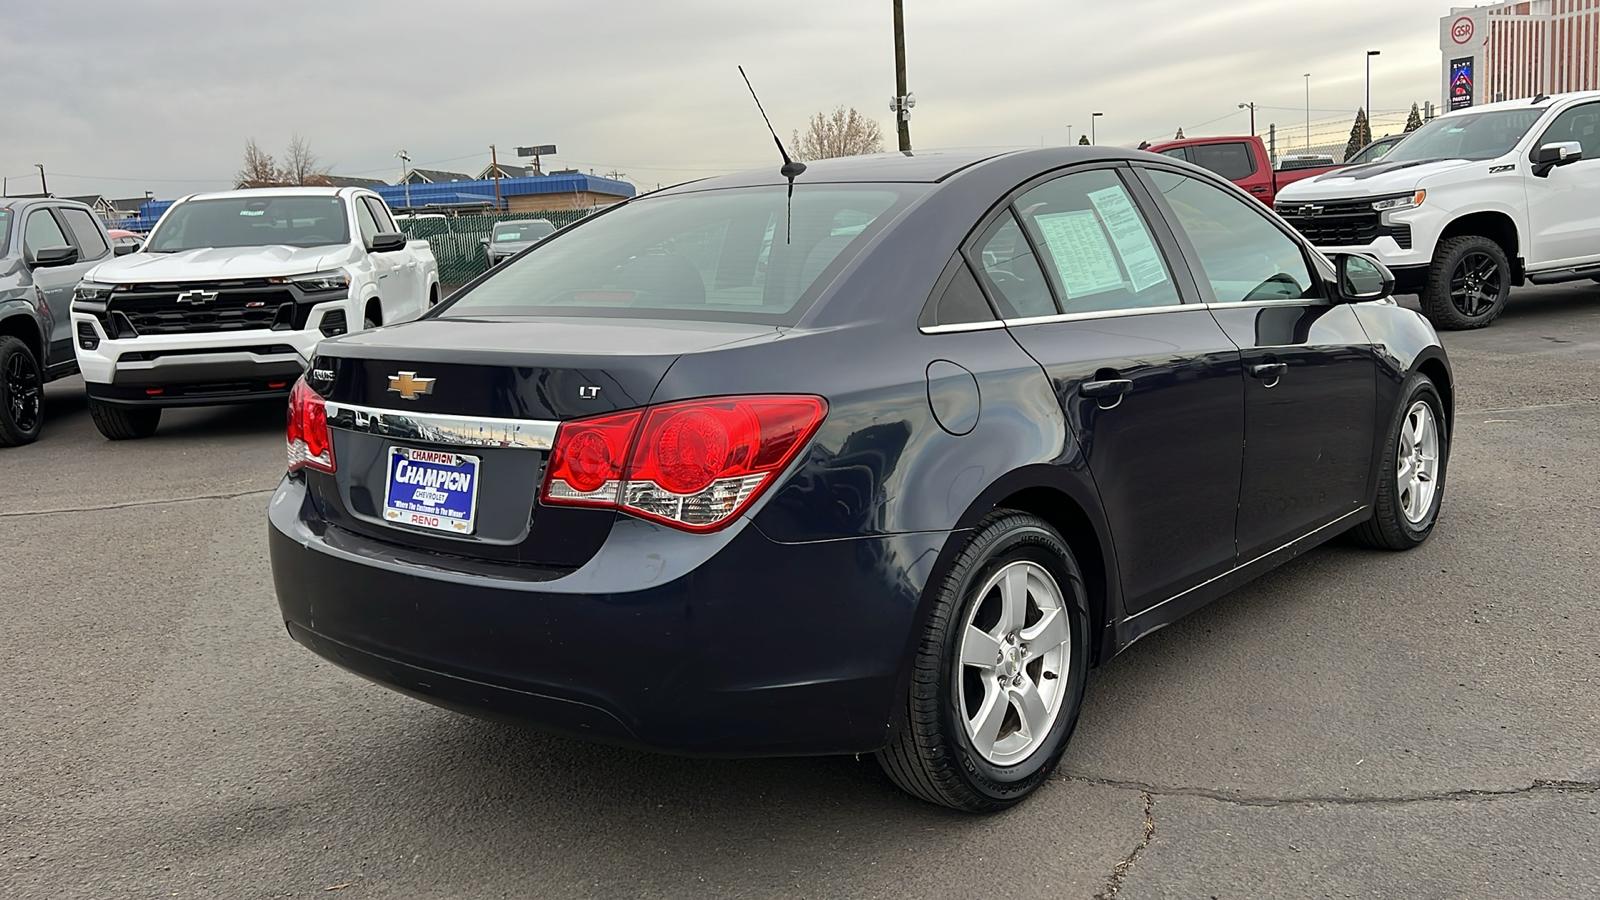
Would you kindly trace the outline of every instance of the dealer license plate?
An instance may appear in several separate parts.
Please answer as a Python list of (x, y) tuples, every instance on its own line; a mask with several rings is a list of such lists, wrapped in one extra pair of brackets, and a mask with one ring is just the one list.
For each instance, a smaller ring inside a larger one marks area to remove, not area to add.
[(393, 523), (456, 534), (473, 534), (480, 458), (451, 452), (390, 447), (386, 499), (383, 513), (385, 520)]

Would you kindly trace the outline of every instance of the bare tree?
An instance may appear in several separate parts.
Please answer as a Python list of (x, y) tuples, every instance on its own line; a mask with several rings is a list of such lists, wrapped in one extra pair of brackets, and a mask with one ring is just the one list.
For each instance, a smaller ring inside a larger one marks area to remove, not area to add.
[(877, 153), (883, 150), (882, 130), (877, 122), (861, 115), (856, 109), (839, 106), (830, 114), (818, 112), (809, 120), (807, 130), (803, 135), (797, 130), (793, 132), (791, 155), (798, 160), (812, 160)]
[(282, 183), (279, 170), (273, 156), (260, 149), (254, 139), (250, 137), (246, 144), (243, 168), (236, 175), (236, 188), (248, 188), (276, 186)]
[(297, 134), (293, 134), (280, 175), (285, 183), (298, 186), (319, 186), (327, 184), (327, 168), (318, 168), (318, 157), (312, 152), (309, 142)]

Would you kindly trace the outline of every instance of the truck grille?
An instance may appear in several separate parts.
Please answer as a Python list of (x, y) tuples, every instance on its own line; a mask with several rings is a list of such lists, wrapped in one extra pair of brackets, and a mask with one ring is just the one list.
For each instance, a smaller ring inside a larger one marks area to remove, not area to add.
[(115, 319), (119, 313), (138, 335), (176, 334), (238, 331), (271, 328), (281, 320), (285, 326), (292, 327), (296, 316), (294, 293), (286, 286), (259, 279), (246, 281), (136, 285), (130, 291), (118, 291), (109, 302), (108, 315)]
[(1372, 204), (1383, 197), (1371, 197), (1358, 200), (1342, 200), (1282, 202), (1275, 205), (1275, 211), (1316, 247), (1369, 246), (1382, 236), (1392, 236), (1402, 249), (1411, 249), (1411, 234), (1409, 225), (1384, 225), (1380, 214), (1372, 209)]

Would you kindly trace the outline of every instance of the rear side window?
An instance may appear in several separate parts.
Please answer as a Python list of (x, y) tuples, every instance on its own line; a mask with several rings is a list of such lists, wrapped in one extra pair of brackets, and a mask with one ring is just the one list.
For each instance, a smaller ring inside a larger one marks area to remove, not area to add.
[(1255, 161), (1246, 143), (1231, 143), (1196, 145), (1189, 148), (1194, 163), (1231, 181), (1236, 181), (1250, 176), (1256, 172)]
[(1320, 294), (1300, 245), (1253, 208), (1255, 204), (1197, 179), (1164, 170), (1149, 170), (1149, 174), (1173, 210), (1179, 224), (1197, 251), (1204, 274), (1212, 289), (1216, 303), (1317, 298)]
[(971, 269), (958, 254), (950, 262), (941, 276), (919, 321), (919, 326), (924, 327), (994, 321), (995, 317)]
[(491, 310), (496, 314), (672, 318), (783, 324), (797, 319), (823, 287), (924, 186), (871, 184), (796, 186), (791, 207), (785, 187), (730, 189), (663, 196), (632, 202), (555, 234), (464, 293), (441, 315), (468, 316)]
[(1160, 151), (1161, 155), (1186, 161), (1189, 159), (1186, 147), (1178, 147)]
[(1177, 305), (1180, 301), (1163, 256), (1147, 224), (1118, 175), (1105, 169), (1065, 175), (1032, 189), (1016, 200), (1016, 207), (1043, 259), (1065, 313)]
[(975, 264), (989, 293), (1004, 319), (1053, 315), (1058, 312), (1043, 270), (1014, 217), (1008, 212), (997, 221), (980, 244)]
[(60, 210), (77, 241), (80, 251), (82, 260), (91, 260), (100, 258), (109, 252), (109, 247), (99, 228), (89, 213), (81, 209), (65, 208)]

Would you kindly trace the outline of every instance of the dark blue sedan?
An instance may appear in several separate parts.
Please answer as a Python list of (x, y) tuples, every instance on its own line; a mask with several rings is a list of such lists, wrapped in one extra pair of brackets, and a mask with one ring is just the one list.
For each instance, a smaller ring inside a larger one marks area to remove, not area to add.
[(1452, 420), (1451, 367), (1429, 323), (1391, 301), (1392, 276), (1362, 256), (1323, 257), (1259, 204), (1210, 172), (1150, 154), (1089, 147), (846, 159), (813, 163), (791, 183), (774, 168), (665, 189), (594, 216), (476, 281), (418, 321), (326, 341), (290, 400), (289, 472), (270, 503), (271, 562), (283, 616), (295, 641), (355, 672), (431, 704), (684, 755), (876, 754), (897, 784), (929, 801), (976, 812), (1004, 808), (1036, 789), (1061, 755), (1078, 716), (1088, 667), (1248, 580), (1347, 530), (1372, 546), (1402, 551), (1427, 540), (1440, 509)]

